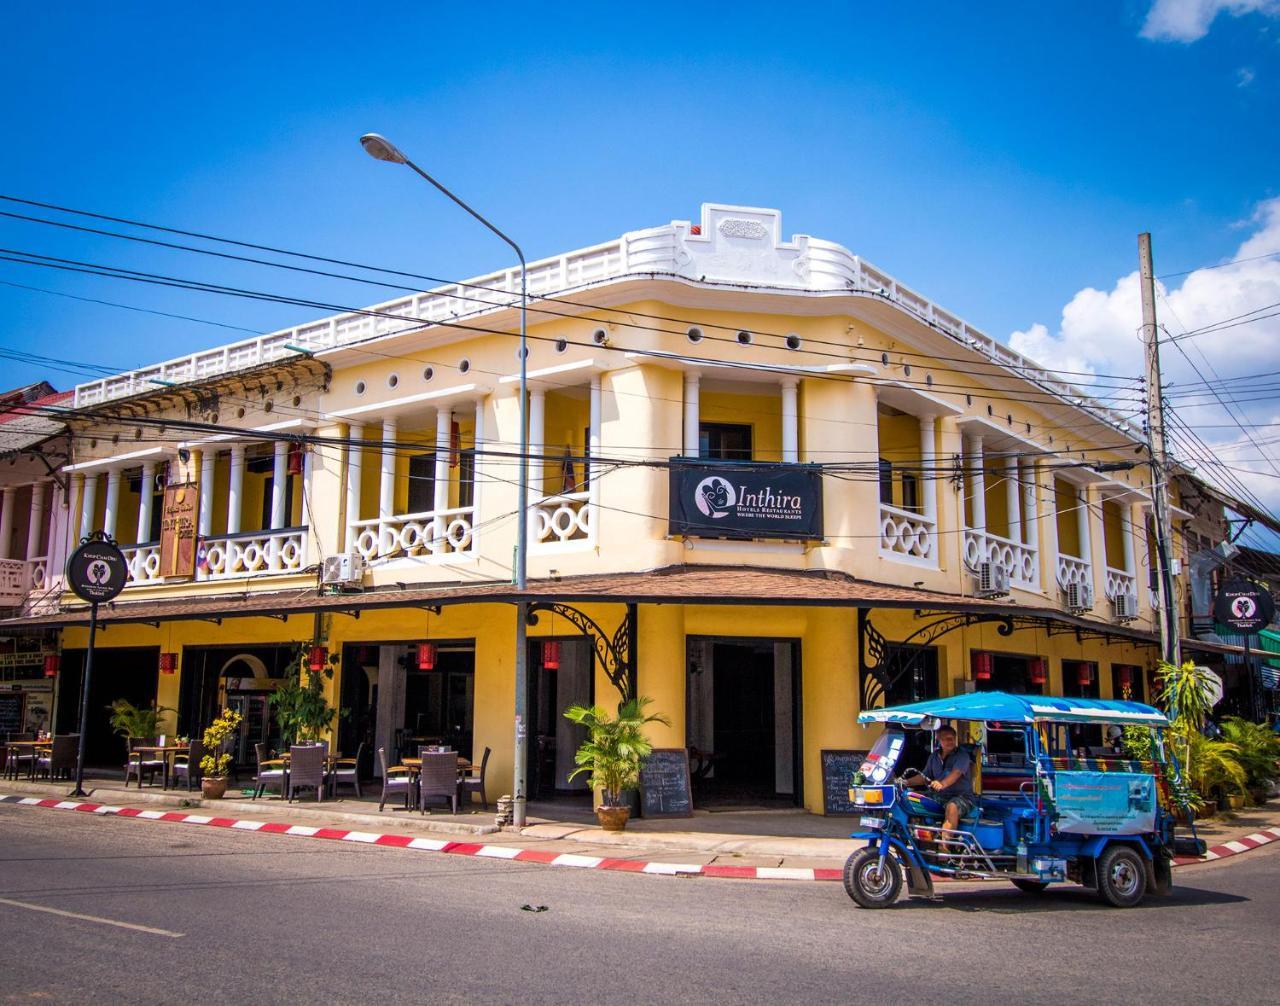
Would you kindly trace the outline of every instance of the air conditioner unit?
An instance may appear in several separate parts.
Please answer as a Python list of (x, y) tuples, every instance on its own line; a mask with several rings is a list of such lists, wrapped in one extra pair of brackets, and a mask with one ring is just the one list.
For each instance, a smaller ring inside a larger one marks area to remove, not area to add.
[(1119, 621), (1130, 621), (1136, 619), (1138, 615), (1138, 599), (1136, 594), (1129, 592), (1122, 592), (1115, 595), (1113, 599), (1113, 606), (1115, 618)]
[(366, 566), (364, 558), (357, 551), (326, 557), (322, 563), (322, 584), (343, 587), (358, 587), (362, 585)]
[(1008, 570), (1000, 564), (991, 562), (984, 562), (979, 564), (976, 571), (977, 579), (977, 592), (978, 597), (991, 598), (1005, 596), (1010, 593), (1010, 582)]
[(1092, 610), (1094, 603), (1094, 594), (1092, 585), (1084, 583), (1069, 583), (1066, 589), (1067, 607), (1074, 612), (1086, 612)]

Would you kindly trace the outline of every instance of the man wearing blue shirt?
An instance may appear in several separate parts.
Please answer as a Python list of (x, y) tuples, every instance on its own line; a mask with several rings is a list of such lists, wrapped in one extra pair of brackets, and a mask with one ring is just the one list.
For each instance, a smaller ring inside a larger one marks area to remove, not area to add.
[(932, 797), (945, 805), (944, 824), (948, 830), (958, 830), (960, 818), (971, 812), (977, 805), (971, 782), (971, 760), (967, 752), (959, 748), (957, 733), (953, 727), (943, 725), (936, 733), (939, 748), (930, 755), (922, 775), (914, 775), (903, 781), (910, 787), (927, 787)]

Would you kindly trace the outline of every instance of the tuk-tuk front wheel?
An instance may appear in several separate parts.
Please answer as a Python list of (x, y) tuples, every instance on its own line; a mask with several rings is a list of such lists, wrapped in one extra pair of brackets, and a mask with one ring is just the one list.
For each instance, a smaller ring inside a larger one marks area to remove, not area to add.
[(1136, 906), (1145, 896), (1147, 888), (1147, 866), (1142, 856), (1132, 848), (1120, 845), (1113, 845), (1105, 850), (1097, 862), (1097, 883), (1100, 897), (1112, 906), (1124, 908)]
[(1031, 894), (1042, 894), (1049, 886), (1048, 882), (1025, 879), (1020, 878), (1012, 880), (1013, 885), (1023, 892)]
[(846, 893), (862, 908), (881, 908), (891, 906), (900, 895), (902, 886), (902, 874), (895, 857), (890, 853), (882, 864), (879, 849), (867, 847), (850, 856), (844, 867), (843, 880)]

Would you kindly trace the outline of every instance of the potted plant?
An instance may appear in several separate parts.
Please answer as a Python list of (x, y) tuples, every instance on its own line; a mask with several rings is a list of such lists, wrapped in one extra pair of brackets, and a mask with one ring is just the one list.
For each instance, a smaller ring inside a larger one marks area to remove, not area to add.
[(155, 705), (140, 707), (124, 699), (116, 699), (108, 708), (111, 714), (109, 720), (112, 730), (129, 741), (146, 738), (156, 738), (160, 732), (160, 721), (163, 715), (174, 711), (168, 707)]
[(622, 793), (638, 788), (641, 762), (654, 750), (643, 729), (652, 722), (670, 726), (670, 720), (659, 714), (645, 715), (645, 707), (652, 703), (647, 697), (640, 697), (623, 702), (612, 719), (601, 706), (571, 706), (564, 714), (567, 719), (588, 729), (588, 736), (575, 753), (576, 769), (569, 775), (570, 780), (582, 773), (589, 773), (589, 786), (601, 793), (601, 803), (596, 812), (601, 826), (608, 831), (623, 831), (630, 814), (630, 806), (624, 802)]
[(286, 747), (301, 741), (318, 741), (331, 726), (338, 712), (327, 700), (324, 693), (324, 682), (333, 678), (333, 666), (339, 659), (338, 654), (332, 654), (322, 671), (308, 671), (304, 681), (303, 670), (307, 660), (307, 650), (300, 647), (296, 658), (291, 664), (286, 678), (268, 700), (273, 710), (281, 732), (281, 743)]
[(1246, 788), (1253, 802), (1260, 804), (1264, 802), (1280, 773), (1278, 766), (1280, 759), (1280, 740), (1268, 725), (1253, 722), (1237, 717), (1225, 717), (1220, 725), (1223, 740), (1235, 745), (1239, 750), (1238, 759), (1246, 774)]
[(227, 777), (232, 759), (231, 754), (223, 750), (224, 743), (234, 736), (242, 721), (241, 713), (230, 709), (226, 709), (204, 730), (203, 739), (205, 753), (200, 761), (202, 795), (209, 799), (222, 799), (227, 787)]

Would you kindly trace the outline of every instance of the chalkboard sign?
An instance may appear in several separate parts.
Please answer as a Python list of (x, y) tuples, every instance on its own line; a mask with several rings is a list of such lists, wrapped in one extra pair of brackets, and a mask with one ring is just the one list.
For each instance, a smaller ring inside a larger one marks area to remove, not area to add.
[(672, 749), (655, 749), (642, 765), (640, 771), (642, 813), (644, 817), (691, 817), (693, 813), (688, 753), (684, 748)]
[(21, 692), (0, 692), (0, 738), (23, 732), (24, 717), (26, 694)]
[(859, 812), (849, 800), (848, 793), (854, 773), (858, 771), (867, 754), (864, 750), (822, 750), (820, 754), (822, 771), (824, 810), (825, 815), (855, 814)]

